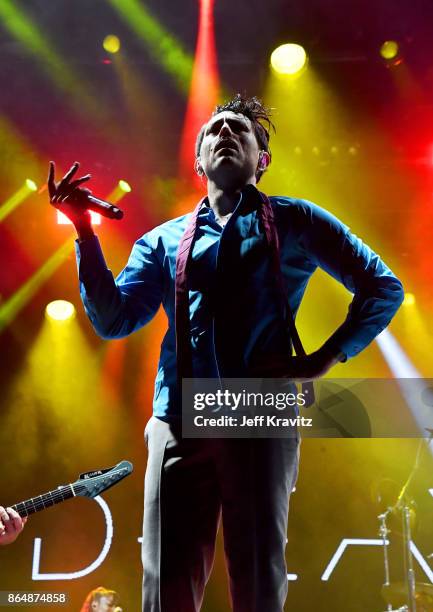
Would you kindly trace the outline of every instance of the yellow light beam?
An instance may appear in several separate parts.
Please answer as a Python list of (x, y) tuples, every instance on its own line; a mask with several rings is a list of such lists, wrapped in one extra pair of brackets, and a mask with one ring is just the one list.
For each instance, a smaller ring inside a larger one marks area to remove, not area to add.
[(11, 323), (21, 310), (29, 301), (40, 287), (45, 283), (67, 258), (73, 249), (74, 245), (74, 238), (70, 238), (32, 275), (15, 293), (0, 306), (0, 332)]
[(35, 191), (32, 186), (28, 183), (29, 179), (27, 179), (21, 187), (9, 198), (0, 206), (0, 223), (20, 204), (30, 195)]
[(125, 180), (120, 180), (114, 189), (110, 193), (107, 197), (107, 201), (113, 203), (117, 203), (128, 193), (132, 191), (130, 186)]
[[(41, 455), (51, 461), (57, 456), (62, 465), (69, 465), (71, 458), (81, 457), (84, 464), (88, 451), (88, 438), (79, 434), (80, 426), (94, 438), (100, 427), (100, 423), (107, 419), (107, 428), (103, 431), (114, 440), (116, 430), (121, 432), (125, 422), (122, 398), (112, 398), (107, 384), (98, 384), (101, 379), (101, 354), (90, 345), (76, 318), (63, 325), (45, 317), (38, 333), (30, 346), (27, 338), (26, 358), (20, 367), (11, 372), (11, 380), (5, 392), (0, 433), (0, 446), (2, 450), (12, 448), (10, 441), (10, 432), (19, 430), (22, 447), (19, 460), (19, 468), (32, 467)], [(56, 432), (56, 435), (44, 435), (47, 431)], [(41, 421), (41, 408), (45, 416)], [(82, 403), (77, 398), (87, 398)]]
[[(280, 78), (271, 70), (264, 98), (265, 105), (276, 108), (273, 114), (277, 130), (270, 143), (274, 161), (263, 180), (265, 192), (282, 192), (292, 196), (312, 200), (335, 214), (351, 227), (368, 243), (382, 254), (393, 270), (398, 268), (398, 258), (391, 245), (383, 245), (386, 238), (374, 224), (366, 222), (364, 210), (358, 203), (363, 200), (377, 202), (376, 175), (372, 174), (371, 163), (364, 155), (362, 147), (356, 157), (344, 152), (342, 144), (346, 142), (345, 152), (354, 133), (354, 118), (350, 108), (312, 66), (298, 80)], [(344, 320), (351, 297), (349, 292), (323, 271), (318, 270), (309, 283), (297, 320), (298, 325), (308, 351), (316, 350)], [(350, 377), (356, 369), (358, 376), (367, 376), (387, 375), (387, 367), (375, 344), (370, 349), (349, 363), (337, 367), (332, 376)], [(366, 147), (369, 142), (380, 143), (384, 137), (378, 130), (365, 128)], [(319, 302), (328, 305), (319, 320), (313, 306)], [(338, 145), (340, 153), (326, 156), (324, 150)]]
[(31, 142), (24, 136), (10, 120), (10, 119), (0, 115), (0, 156), (2, 160), (2, 173), (4, 177), (7, 177), (10, 188), (21, 183), (23, 176), (31, 176), (39, 185), (46, 177), (48, 162), (38, 154)]

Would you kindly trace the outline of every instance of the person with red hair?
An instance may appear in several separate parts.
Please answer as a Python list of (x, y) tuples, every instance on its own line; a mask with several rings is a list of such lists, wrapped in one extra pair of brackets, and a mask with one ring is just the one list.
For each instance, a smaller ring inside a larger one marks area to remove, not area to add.
[(119, 597), (116, 592), (101, 586), (92, 590), (87, 596), (79, 612), (114, 612), (116, 609), (119, 602)]

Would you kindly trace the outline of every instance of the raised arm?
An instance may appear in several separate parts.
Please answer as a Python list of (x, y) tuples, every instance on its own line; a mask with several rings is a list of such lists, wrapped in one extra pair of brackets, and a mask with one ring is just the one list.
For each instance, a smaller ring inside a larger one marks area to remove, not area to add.
[(59, 183), (55, 183), (55, 166), (51, 161), (48, 182), (51, 204), (63, 212), (74, 223), (77, 233), (76, 251), (81, 295), (85, 309), (97, 333), (103, 338), (118, 338), (128, 335), (148, 322), (156, 313), (161, 303), (163, 292), (163, 279), (162, 268), (150, 240), (145, 236), (135, 243), (127, 265), (116, 280), (107, 266), (98, 240), (93, 231), (90, 221), (90, 216), (85, 207), (85, 200), (90, 191), (79, 186), (90, 179), (90, 175), (72, 180), (79, 167), (77, 161)]

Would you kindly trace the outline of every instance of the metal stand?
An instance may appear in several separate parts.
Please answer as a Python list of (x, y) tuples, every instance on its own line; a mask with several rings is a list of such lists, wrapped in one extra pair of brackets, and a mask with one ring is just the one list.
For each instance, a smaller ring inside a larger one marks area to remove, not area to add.
[(401, 506), (403, 533), (404, 559), (405, 573), (406, 580), (408, 603), (408, 608), (409, 612), (416, 612), (416, 602), (415, 597), (416, 593), (415, 576), (413, 565), (413, 558), (411, 548), (411, 538), (410, 515), (410, 509), (406, 503)]
[[(410, 500), (407, 495), (407, 491), (417, 471), (423, 446), (424, 439), (422, 438), (419, 443), (413, 468), (402, 488), (394, 505), (390, 507), (382, 514), (378, 516), (380, 522), (379, 533), (383, 541), (384, 561), (384, 581), (382, 592), (386, 594), (392, 592), (393, 585), (390, 584), (390, 579), (387, 535), (390, 533), (386, 523), (387, 519), (390, 514), (399, 512), (401, 514), (404, 555), (404, 564), (405, 588), (407, 603), (402, 607), (398, 608), (398, 612), (416, 612), (416, 587), (415, 576), (411, 546), (411, 527), (410, 523), (411, 515)], [(387, 605), (387, 612), (396, 612), (390, 602)], [(428, 447), (432, 438), (431, 436), (426, 446)], [(389, 600), (385, 595), (385, 602)], [(400, 586), (394, 584), (394, 588)]]
[[(384, 582), (383, 587), (389, 587), (390, 583), (389, 561), (388, 552), (388, 545), (387, 536), (391, 531), (387, 528), (386, 521), (387, 517), (390, 512), (390, 507), (385, 512), (377, 516), (380, 522), (379, 535), (381, 536), (383, 544), (384, 566)], [(392, 612), (392, 605), (388, 603), (387, 607), (387, 611)]]
[(415, 575), (413, 565), (413, 558), (411, 548), (411, 537), (410, 514), (409, 500), (407, 496), (407, 491), (418, 469), (423, 445), (424, 439), (420, 439), (413, 468), (399, 495), (395, 504), (391, 511), (400, 511), (402, 518), (403, 548), (404, 546), (404, 563), (405, 577), (407, 592), (407, 603), (409, 612), (416, 612), (416, 602), (415, 598), (416, 594)]

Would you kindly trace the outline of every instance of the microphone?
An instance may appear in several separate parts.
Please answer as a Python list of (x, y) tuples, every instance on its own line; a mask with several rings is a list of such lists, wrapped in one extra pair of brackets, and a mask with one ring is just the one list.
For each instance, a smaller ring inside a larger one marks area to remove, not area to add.
[(123, 218), (124, 214), (122, 210), (108, 202), (105, 201), (92, 195), (87, 195), (86, 200), (83, 204), (86, 208), (100, 214), (102, 216), (108, 218), (115, 219), (119, 220)]

